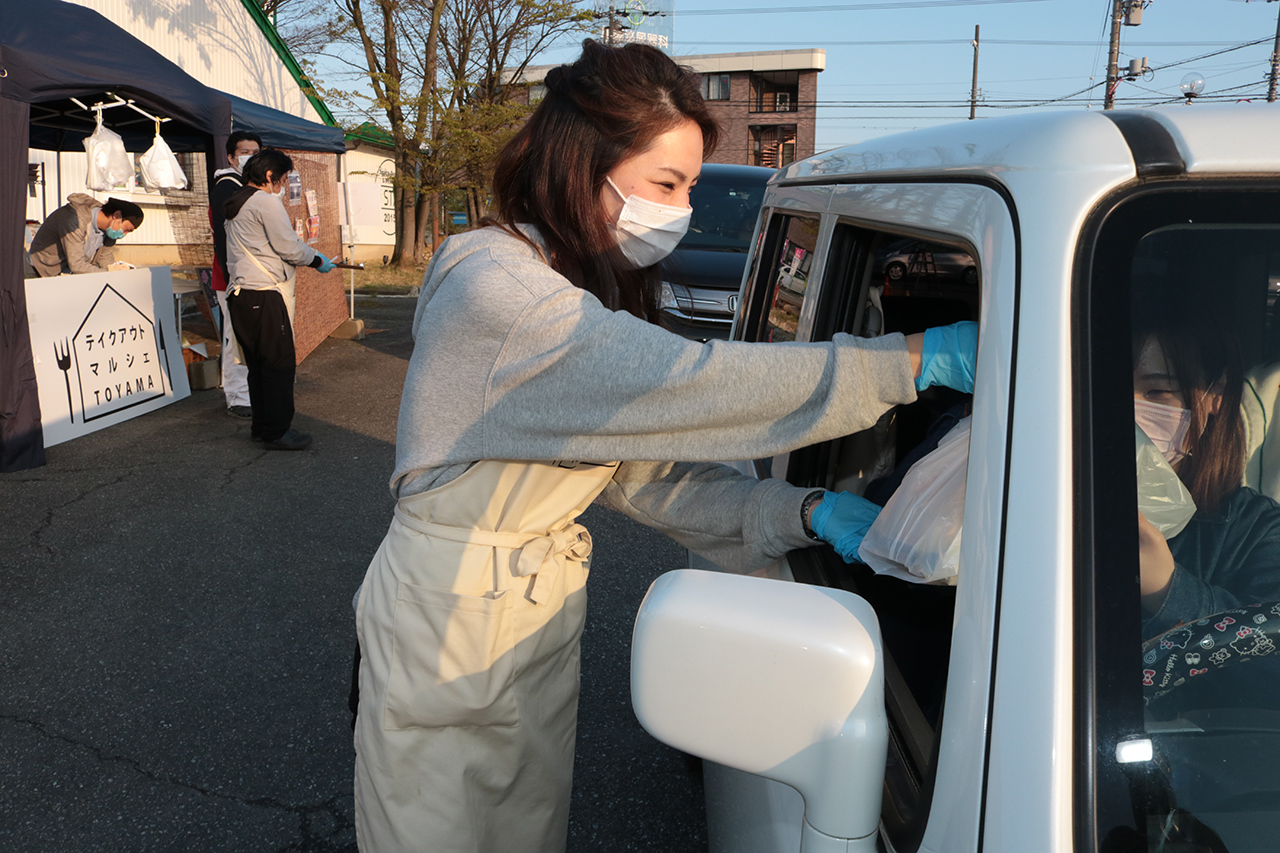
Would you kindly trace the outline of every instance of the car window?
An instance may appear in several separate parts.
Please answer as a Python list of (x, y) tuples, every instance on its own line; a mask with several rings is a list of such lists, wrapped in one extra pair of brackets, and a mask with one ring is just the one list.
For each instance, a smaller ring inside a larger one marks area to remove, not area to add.
[[(884, 803), (884, 826), (898, 851), (914, 850), (924, 829), (938, 747), (955, 601), (956, 585), (912, 582), (876, 571), (861, 563), (847, 564), (829, 547), (794, 551), (789, 560), (795, 580), (848, 589), (866, 598), (876, 608), (885, 649), (887, 706), (892, 731)], [(823, 266), (823, 280), (815, 311), (812, 339), (829, 339), (836, 331), (864, 335), (919, 331), (928, 326), (977, 318), (979, 287), (976, 277), (969, 284), (949, 276), (922, 276), (909, 292), (888, 282), (881, 259), (901, 235), (884, 234), (840, 222), (833, 230)], [(923, 392), (914, 404), (894, 408), (873, 428), (848, 437), (799, 450), (789, 455), (785, 475), (792, 484), (851, 491), (883, 504), (900, 490), (915, 488), (905, 477), (908, 471), (953, 429), (964, 430), (961, 421), (968, 413), (970, 396), (941, 387)], [(756, 340), (766, 340), (777, 326), (766, 322)], [(909, 506), (923, 493), (902, 492)], [(961, 456), (967, 451), (967, 439), (962, 439)]]
[(769, 222), (764, 250), (756, 271), (760, 279), (753, 287), (748, 318), (749, 331), (743, 337), (748, 340), (776, 342), (795, 341), (817, 246), (820, 223), (819, 217), (779, 213), (772, 216)]
[(1100, 219), (1086, 291), (1088, 324), (1078, 331), (1089, 383), (1080, 406), (1089, 414), (1081, 445), (1082, 511), (1088, 520), (1080, 573), (1088, 607), (1081, 642), (1093, 652), (1082, 659), (1081, 731), (1095, 731), (1093, 791), (1084, 801), (1097, 804), (1092, 821), (1100, 849), (1113, 851), (1202, 850), (1263, 853), (1275, 849), (1280, 823), (1280, 689), (1280, 504), (1276, 504), (1280, 383), (1280, 192), (1224, 182), (1197, 192), (1151, 188), (1128, 197)]
[(680, 245), (682, 249), (747, 252), (759, 213), (768, 175), (763, 178), (716, 174), (709, 169), (704, 172), (690, 194), (691, 218), (689, 228)]
[(956, 283), (971, 287), (977, 280), (977, 265), (972, 256), (962, 249), (907, 237), (893, 242), (876, 252), (873, 271), (876, 276), (882, 276), (890, 289), (906, 289), (922, 284), (936, 287)]

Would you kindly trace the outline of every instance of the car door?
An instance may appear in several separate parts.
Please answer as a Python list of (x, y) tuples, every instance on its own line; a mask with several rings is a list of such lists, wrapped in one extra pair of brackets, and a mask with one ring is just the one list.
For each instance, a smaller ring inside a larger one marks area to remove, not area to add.
[[(1012, 403), (1011, 368), (1017, 307), (1018, 265), (1016, 212), (997, 184), (923, 182), (910, 184), (853, 183), (777, 186), (768, 197), (760, 247), (747, 282), (734, 334), (744, 341), (823, 341), (840, 332), (864, 335), (915, 331), (964, 319), (980, 322), (977, 386), (973, 398), (945, 389), (928, 389), (915, 404), (896, 408), (865, 432), (752, 464), (756, 476), (780, 477), (798, 485), (863, 493), (886, 482), (948, 412), (961, 411), (972, 419), (958, 581), (955, 585), (918, 584), (879, 576), (862, 565), (846, 565), (828, 546), (793, 552), (777, 576), (854, 591), (876, 608), (886, 649), (886, 692), (890, 722), (890, 746), (884, 793), (883, 832), (896, 851), (975, 849), (980, 827), (1005, 507), (1006, 449)], [(797, 850), (802, 804), (783, 786), (723, 768), (707, 766), (708, 829), (714, 851)], [(915, 281), (903, 287), (874, 275), (876, 253), (906, 236), (974, 257), (979, 271), (978, 281)]]

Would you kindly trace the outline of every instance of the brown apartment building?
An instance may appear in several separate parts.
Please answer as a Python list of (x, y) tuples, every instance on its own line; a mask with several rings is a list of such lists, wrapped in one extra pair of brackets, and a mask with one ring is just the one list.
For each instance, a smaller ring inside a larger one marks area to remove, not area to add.
[(710, 161), (778, 168), (815, 153), (815, 128), (818, 74), (825, 68), (825, 50), (813, 49), (680, 56), (672, 58), (702, 75), (704, 97), (721, 127), (721, 142)]
[[(815, 125), (818, 75), (825, 67), (825, 51), (820, 49), (673, 56), (675, 61), (698, 72), (702, 78), (703, 95), (721, 127), (721, 142), (709, 161), (777, 168), (815, 153)], [(536, 103), (546, 91), (539, 83), (553, 65), (526, 68), (523, 79), (533, 84), (528, 96)]]

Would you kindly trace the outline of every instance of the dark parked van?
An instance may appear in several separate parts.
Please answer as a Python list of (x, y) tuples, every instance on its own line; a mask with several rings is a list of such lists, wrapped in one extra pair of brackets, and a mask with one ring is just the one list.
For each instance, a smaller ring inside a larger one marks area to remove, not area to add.
[(737, 303), (737, 298), (766, 186), (775, 171), (761, 167), (705, 163), (699, 181), (691, 193), (692, 217), (689, 230), (674, 252), (663, 263), (663, 282), (661, 300), (664, 321), (671, 330), (695, 340), (728, 339)]

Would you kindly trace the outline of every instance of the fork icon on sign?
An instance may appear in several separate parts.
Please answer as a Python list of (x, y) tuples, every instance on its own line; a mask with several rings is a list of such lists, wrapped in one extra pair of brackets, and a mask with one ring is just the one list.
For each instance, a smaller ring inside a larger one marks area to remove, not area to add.
[(69, 382), (69, 370), (71, 365), (71, 361), (68, 341), (65, 338), (61, 348), (55, 341), (54, 346), (57, 366), (64, 372), (64, 380), (66, 384), (68, 401), (68, 411), (71, 422), (74, 423), (74, 413)]

